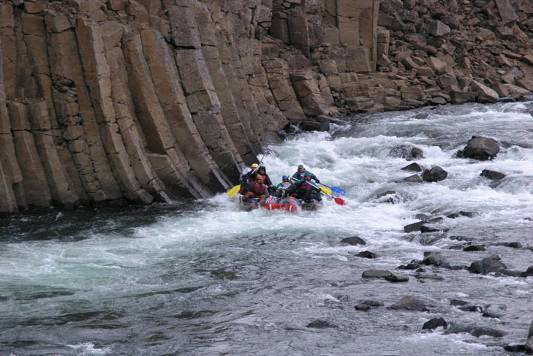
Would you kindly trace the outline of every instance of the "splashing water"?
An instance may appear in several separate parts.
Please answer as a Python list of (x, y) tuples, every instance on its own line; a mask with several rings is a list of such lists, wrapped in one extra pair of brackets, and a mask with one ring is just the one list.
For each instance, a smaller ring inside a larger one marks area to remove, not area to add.
[[(422, 257), (423, 251), (439, 251), (454, 265), (467, 265), (490, 254), (499, 254), (510, 269), (524, 270), (530, 265), (532, 251), (493, 245), (500, 242), (519, 242), (524, 246), (533, 245), (533, 119), (529, 113), (530, 103), (488, 105), (470, 105), (400, 113), (388, 113), (354, 118), (350, 125), (337, 127), (329, 133), (307, 133), (268, 148), (264, 161), (271, 179), (278, 181), (302, 163), (326, 184), (345, 188), (348, 206), (339, 206), (328, 200), (320, 211), (291, 214), (263, 211), (243, 212), (223, 194), (207, 201), (168, 207), (133, 208), (127, 211), (103, 210), (5, 218), (0, 226), (0, 352), (40, 354), (150, 354), (173, 353), (201, 355), (232, 354), (339, 354), (395, 355), (420, 354), (503, 354), (504, 342), (524, 342), (529, 324), (528, 313), (533, 306), (528, 295), (533, 291), (533, 281), (529, 278), (478, 276), (463, 270), (427, 270), (439, 279), (412, 278), (405, 284), (361, 280), (361, 272), (367, 269), (395, 269), (399, 265)], [(425, 157), (416, 161), (427, 168), (437, 164), (450, 173), (443, 182), (417, 184), (402, 181), (409, 173), (400, 169), (411, 162), (389, 155), (398, 145), (411, 145), (422, 149)], [(506, 331), (505, 341), (488, 337), (476, 338), (468, 334), (421, 333), (421, 324), (440, 315), (456, 323), (491, 327)], [(437, 308), (425, 313), (393, 311), (382, 307), (365, 314), (352, 308), (361, 300), (374, 299), (391, 305), (407, 294), (430, 298)], [(495, 137), (503, 148), (495, 160), (482, 162), (453, 157), (472, 135)], [(416, 214), (445, 216), (462, 211), (471, 214), (440, 222), (447, 232), (435, 234), (403, 233), (403, 226), (416, 221)], [(483, 318), (480, 314), (464, 312), (448, 305), (449, 298), (462, 298), (478, 304), (505, 306), (499, 318)], [(452, 249), (462, 238), (489, 246), (485, 252), (468, 253)], [(479, 176), (483, 168), (500, 171), (508, 175), (498, 184)], [(342, 238), (356, 235), (367, 241), (365, 246), (349, 246), (339, 243)], [(306, 328), (313, 319), (325, 319), (336, 327), (324, 329)], [(366, 249), (379, 255), (375, 260), (355, 256)]]

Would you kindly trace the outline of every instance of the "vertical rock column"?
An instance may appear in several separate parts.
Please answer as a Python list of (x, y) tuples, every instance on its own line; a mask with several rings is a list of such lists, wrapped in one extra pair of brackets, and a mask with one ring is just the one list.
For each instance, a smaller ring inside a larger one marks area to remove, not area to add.
[(237, 107), (233, 93), (229, 86), (230, 82), (227, 77), (233, 74), (224, 68), (221, 60), (215, 31), (221, 32), (223, 30), (210, 20), (210, 12), (203, 6), (196, 6), (196, 19), (198, 26), (200, 37), (202, 52), (207, 64), (208, 70), (221, 105), (221, 115), (232, 140), (236, 147), (239, 153), (248, 164), (253, 162), (256, 158), (249, 135), (242, 122), (241, 115)]
[(86, 80), (90, 89), (90, 94), (95, 110), (101, 136), (114, 173), (120, 183), (124, 195), (131, 201), (139, 201), (143, 203), (149, 203), (153, 202), (153, 196), (141, 187), (132, 168), (130, 160), (116, 121), (116, 114), (111, 96), (112, 91), (109, 65), (105, 56), (104, 46), (99, 28), (89, 20), (82, 18), (78, 18), (76, 32)]
[[(17, 211), (17, 205), (15, 196), (13, 190), (13, 183), (22, 181), (22, 176), (18, 164), (16, 160), (15, 151), (12, 139), (10, 123), (6, 105), (6, 97), (4, 83), (4, 71), (3, 64), (4, 52), (2, 44), (2, 37), (0, 37), (0, 213), (9, 213)], [(0, 19), (3, 20), (2, 13), (0, 13)]]
[(188, 107), (180, 82), (176, 63), (170, 49), (161, 34), (152, 30), (142, 30), (141, 37), (145, 56), (151, 75), (154, 88), (158, 94), (158, 98), (169, 126), (170, 131), (173, 135), (177, 146), (184, 155), (189, 164), (190, 174), (198, 178), (205, 186), (203, 194), (224, 189), (229, 183), (207, 149), (196, 127)]
[(243, 163), (242, 159), (235, 146), (226, 127), (220, 111), (221, 105), (212, 82), (206, 62), (201, 49), (201, 44), (198, 30), (194, 15), (195, 2), (188, 0), (167, 1), (167, 7), (171, 24), (172, 41), (175, 46), (177, 66), (189, 109), (196, 125), (209, 151), (227, 178), (234, 182), (238, 180), (240, 172), (240, 167)]

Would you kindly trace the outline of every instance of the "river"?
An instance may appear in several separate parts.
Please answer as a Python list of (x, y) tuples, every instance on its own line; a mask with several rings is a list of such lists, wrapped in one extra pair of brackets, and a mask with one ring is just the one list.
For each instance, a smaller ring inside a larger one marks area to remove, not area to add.
[[(439, 251), (453, 266), (467, 266), (474, 261), (497, 253), (509, 269), (523, 271), (533, 264), (533, 232), (533, 130), (532, 103), (509, 103), (490, 105), (468, 105), (351, 117), (348, 125), (334, 127), (330, 133), (305, 133), (269, 147), (264, 162), (275, 182), (302, 162), (325, 183), (345, 188), (348, 206), (339, 206), (328, 200), (322, 210), (291, 215), (263, 211), (243, 212), (223, 194), (209, 200), (165, 206), (135, 207), (120, 210), (108, 208), (63, 212), (56, 211), (0, 218), (0, 355), (129, 355), (133, 354), (228, 355), (507, 355), (502, 346), (511, 343), (524, 343), (533, 314), (533, 278), (473, 274), (466, 271), (427, 266), (424, 273), (407, 270), (410, 282), (402, 283), (361, 279), (362, 272), (371, 268), (398, 271), (396, 267), (422, 257), (425, 251)], [(408, 183), (401, 180), (410, 174), (400, 169), (411, 162), (389, 155), (395, 146), (408, 144), (422, 149), (425, 157), (416, 161), (425, 166), (439, 165), (449, 173), (447, 180), (436, 183)], [(494, 137), (503, 147), (496, 159), (482, 162), (453, 157), (472, 135)], [(504, 337), (474, 336), (466, 332), (422, 331), (423, 323), (438, 316), (453, 324), (495, 328), (504, 332)], [(418, 221), (416, 214), (445, 216), (462, 211), (470, 214), (439, 222), (445, 233), (404, 233), (403, 226)], [(407, 294), (427, 299), (434, 307), (422, 312), (394, 310), (387, 308)], [(494, 312), (491, 318), (450, 305), (450, 299), (460, 299)], [(479, 176), (482, 169), (492, 169), (508, 175), (498, 184)], [(369, 299), (381, 301), (385, 305), (366, 312), (353, 309), (360, 301)], [(455, 247), (467, 240), (486, 245), (486, 251), (465, 252)], [(340, 244), (341, 238), (359, 236), (368, 244), (355, 246)], [(315, 319), (327, 321), (331, 327), (313, 328), (306, 326)], [(358, 257), (357, 253), (368, 250), (378, 255), (373, 259)], [(502, 242), (521, 242), (522, 249), (496, 245)], [(395, 192), (381, 198), (375, 198), (386, 191)]]

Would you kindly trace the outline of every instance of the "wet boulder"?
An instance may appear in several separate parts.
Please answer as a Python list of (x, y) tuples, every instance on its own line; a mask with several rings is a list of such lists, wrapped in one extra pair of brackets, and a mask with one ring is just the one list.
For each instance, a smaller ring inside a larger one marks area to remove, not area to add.
[[(432, 229), (425, 225), (427, 224), (440, 222), (444, 219), (440, 217), (436, 217), (438, 218), (433, 218), (423, 221), (421, 221), (404, 226), (404, 232), (408, 233), (413, 232), (419, 231), (422, 232), (431, 232), (433, 231), (430, 231)], [(437, 228), (436, 230), (432, 230), (435, 231), (439, 231)]]
[(417, 297), (411, 296), (404, 296), (396, 303), (390, 306), (389, 309), (397, 310), (416, 311), (429, 311), (429, 308), (433, 307), (433, 305), (427, 301)]
[(428, 170), (427, 168), (423, 173), (422, 176), (423, 181), (428, 182), (436, 182), (441, 181), (447, 178), (448, 174), (444, 169), (438, 166), (435, 166)]
[(486, 250), (486, 246), (481, 244), (479, 245), (473, 244), (469, 244), (463, 247), (463, 251), (468, 252), (473, 252), (484, 251)]
[(380, 301), (372, 300), (365, 300), (358, 304), (354, 307), (356, 310), (363, 311), (368, 311), (371, 309), (379, 307), (384, 306), (384, 303)]
[(370, 259), (374, 259), (377, 258), (377, 254), (370, 251), (361, 251), (363, 252), (359, 252), (356, 256), (358, 257)]
[(518, 353), (520, 352), (525, 353), (523, 352), (528, 352), (526, 345), (522, 344), (510, 344), (504, 346), (504, 350), (508, 351), (509, 352), (514, 352)]
[(520, 276), (525, 278), (533, 276), (533, 266), (531, 266), (527, 268), (527, 270), (521, 273)]
[(357, 236), (352, 236), (342, 239), (341, 242), (342, 244), (346, 244), (354, 246), (359, 245), (366, 245), (366, 241), (365, 241), (361, 238)]
[(498, 338), (505, 336), (506, 334), (505, 332), (500, 330), (488, 327), (483, 327), (468, 325), (452, 325), (446, 333), (449, 334), (464, 333), (468, 333), (475, 337), (488, 336)]
[(402, 199), (401, 195), (398, 192), (390, 190), (386, 190), (378, 193), (375, 196), (375, 202), (394, 204), (400, 203)]
[(507, 176), (503, 173), (491, 170), (484, 169), (480, 175), (481, 176), (493, 181), (500, 180), (506, 177)]
[(319, 319), (316, 319), (306, 325), (306, 327), (311, 328), (316, 328), (320, 329), (327, 328), (333, 328), (337, 327), (337, 326), (327, 321)]
[(382, 279), (393, 283), (404, 282), (408, 282), (409, 278), (407, 275), (400, 274), (385, 270), (367, 270), (362, 273), (362, 278), (367, 279)]
[(421, 176), (415, 174), (407, 177), (402, 180), (409, 183), (422, 183), (423, 181), (422, 177), (419, 177)]
[(406, 144), (402, 144), (404, 145), (399, 145), (392, 148), (389, 153), (389, 156), (399, 158), (403, 158), (409, 161), (417, 159), (424, 158), (424, 155), (422, 150), (412, 145)]
[(447, 215), (446, 217), (450, 219), (455, 219), (461, 217), (467, 217), (471, 218), (475, 215), (474, 214), (473, 212), (464, 211), (460, 211)]
[(507, 270), (506, 265), (502, 262), (500, 256), (494, 255), (483, 259), (473, 262), (468, 269), (471, 273), (482, 274), (497, 273), (501, 273)]
[(450, 267), (449, 263), (440, 252), (424, 252), (424, 259), (422, 260), (422, 264), (427, 265), (432, 265), (438, 267)]
[(421, 172), (423, 171), (423, 167), (419, 164), (415, 162), (414, 162), (400, 169), (402, 170), (407, 171), (417, 172)]
[(500, 150), (498, 142), (492, 138), (482, 137), (473, 136), (467, 143), (466, 147), (461, 151), (458, 152), (458, 157), (470, 158), (480, 160), (491, 160), (496, 157)]
[(519, 242), (503, 242), (499, 243), (493, 244), (495, 246), (501, 246), (510, 248), (519, 249), (523, 248), (523, 245)]
[(529, 328), (528, 337), (526, 344), (526, 351), (530, 353), (533, 353), (533, 321), (532, 321)]
[(443, 329), (447, 329), (448, 325), (447, 321), (444, 318), (440, 317), (438, 318), (434, 318), (424, 323), (422, 329), (425, 330), (433, 330), (442, 327)]

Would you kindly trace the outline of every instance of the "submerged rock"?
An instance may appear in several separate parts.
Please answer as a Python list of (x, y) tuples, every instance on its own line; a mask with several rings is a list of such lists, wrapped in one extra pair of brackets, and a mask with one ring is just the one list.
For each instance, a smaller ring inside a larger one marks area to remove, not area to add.
[(424, 323), (422, 329), (425, 330), (433, 330), (442, 327), (443, 329), (447, 329), (448, 325), (448, 324), (444, 318), (440, 317), (438, 318), (434, 318)]
[(473, 252), (484, 251), (486, 250), (486, 246), (484, 245), (477, 245), (471, 244), (463, 247), (463, 251), (468, 252)]
[(436, 182), (441, 181), (447, 178), (448, 174), (444, 169), (438, 166), (435, 166), (428, 170), (427, 169), (423, 171), (422, 177), (423, 181), (428, 182)]
[(491, 170), (484, 169), (480, 175), (481, 176), (491, 180), (500, 180), (506, 177), (507, 176), (503, 173)]
[(359, 252), (356, 256), (364, 258), (371, 259), (377, 258), (377, 254), (374, 253), (369, 251), (361, 251), (363, 252)]
[(403, 158), (409, 161), (416, 159), (424, 158), (424, 155), (422, 150), (421, 149), (411, 145), (405, 144), (404, 145), (394, 146), (390, 151), (388, 155), (392, 157)]
[(421, 172), (423, 171), (423, 167), (417, 163), (415, 162), (416, 163), (412, 163), (402, 168), (401, 169), (401, 170), (408, 171), (417, 172)]
[(427, 265), (432, 265), (438, 267), (450, 267), (449, 263), (440, 252), (424, 252), (424, 259), (422, 260), (422, 264)]
[(363, 301), (354, 307), (356, 310), (363, 311), (368, 311), (371, 309), (379, 307), (384, 306), (384, 303), (380, 301), (370, 300), (367, 300)]
[(237, 278), (237, 274), (235, 272), (222, 269), (217, 270), (211, 271), (211, 275), (212, 275), (217, 278), (225, 280), (233, 280)]
[(429, 311), (429, 308), (434, 306), (432, 304), (424, 300), (417, 297), (411, 296), (404, 296), (396, 303), (390, 306), (389, 309), (397, 310), (416, 311)]
[(473, 212), (463, 211), (458, 211), (460, 212), (453, 213), (446, 216), (447, 218), (451, 219), (455, 219), (461, 217), (467, 217), (471, 218), (475, 215), (474, 214)]
[(316, 319), (306, 325), (306, 327), (311, 328), (320, 328), (318, 329), (325, 328), (336, 328), (337, 326), (327, 321), (319, 319)]
[(341, 240), (341, 243), (350, 245), (354, 246), (359, 245), (366, 245), (366, 241), (365, 241), (361, 238), (357, 236), (351, 236), (353, 237), (348, 237)]
[(427, 220), (418, 221), (418, 222), (403, 226), (403, 231), (408, 233), (417, 231), (424, 232), (431, 232), (442, 231), (442, 229), (438, 229), (427, 226), (425, 225), (428, 224), (440, 222), (444, 219), (440, 218), (434, 218)]
[(487, 274), (492, 273), (503, 272), (507, 270), (506, 265), (502, 262), (500, 256), (494, 255), (483, 259), (473, 262), (468, 269), (471, 273), (482, 274)]
[(402, 180), (409, 183), (422, 183), (423, 181), (422, 177), (419, 177), (421, 176), (415, 174), (407, 177)]
[(500, 150), (499, 145), (497, 141), (491, 138), (473, 136), (468, 142), (464, 150), (458, 152), (458, 157), (470, 158), (480, 160), (491, 160), (496, 157)]
[(530, 325), (528, 334), (528, 338), (526, 342), (526, 351), (530, 353), (533, 353), (533, 320)]
[(468, 333), (476, 337), (487, 336), (498, 338), (505, 336), (506, 332), (496, 329), (488, 327), (482, 327), (466, 325), (455, 325), (455, 324), (450, 327), (446, 333), (449, 334), (464, 333)]
[(385, 270), (367, 270), (362, 273), (362, 278), (367, 279), (383, 279), (393, 283), (398, 282), (407, 282), (410, 278), (406, 275), (400, 274)]

